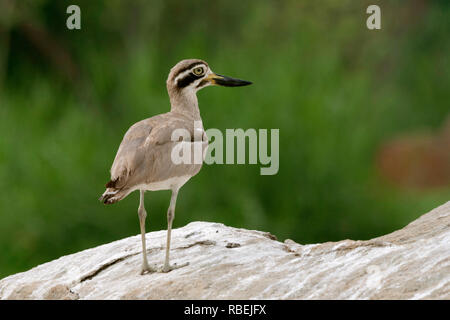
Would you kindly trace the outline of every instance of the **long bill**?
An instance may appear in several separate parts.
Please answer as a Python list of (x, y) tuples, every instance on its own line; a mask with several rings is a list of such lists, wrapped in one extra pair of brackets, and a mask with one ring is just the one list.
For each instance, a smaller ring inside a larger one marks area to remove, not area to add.
[(213, 73), (208, 78), (209, 81), (213, 84), (230, 87), (243, 86), (249, 85), (253, 83), (252, 82), (235, 78), (230, 77), (217, 74)]

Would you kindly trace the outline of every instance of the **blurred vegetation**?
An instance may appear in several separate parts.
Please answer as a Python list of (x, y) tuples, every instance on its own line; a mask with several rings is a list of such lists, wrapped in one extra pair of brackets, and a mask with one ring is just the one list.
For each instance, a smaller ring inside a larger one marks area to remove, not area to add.
[[(124, 1), (28, 1), (0, 0), (0, 278), (61, 256), (139, 233), (137, 213), (138, 194), (134, 193), (116, 205), (106, 207), (97, 201), (109, 177), (109, 170), (123, 134), (134, 122), (170, 110), (165, 84), (170, 67), (183, 58), (205, 59), (216, 72), (253, 81), (254, 85), (243, 88), (208, 88), (198, 93), (205, 128), (280, 128), (280, 171), (274, 176), (259, 176), (260, 165), (205, 165), (197, 176), (182, 188), (178, 201), (174, 226), (179, 227), (196, 220), (221, 222), (236, 227), (269, 231), (282, 240), (289, 238), (301, 243), (372, 238), (402, 227), (424, 213), (449, 200), (449, 182), (434, 188), (401, 188), (380, 175), (374, 162), (381, 145), (396, 135), (417, 130), (432, 132), (439, 130), (449, 112), (450, 90), (450, 7), (448, 1), (360, 1), (340, 0), (308, 1)], [(170, 191), (147, 193), (148, 231), (165, 229)], [(382, 30), (372, 32), (366, 28), (366, 6), (379, 3), (382, 11)], [(72, 3), (81, 7), (81, 30), (68, 30), (66, 9)]]

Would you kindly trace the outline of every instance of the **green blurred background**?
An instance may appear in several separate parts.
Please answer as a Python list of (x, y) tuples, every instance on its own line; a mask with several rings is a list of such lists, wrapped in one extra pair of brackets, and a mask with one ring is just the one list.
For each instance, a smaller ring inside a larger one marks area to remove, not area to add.
[[(445, 124), (450, 108), (450, 7), (448, 1), (229, 1), (111, 1), (26, 1), (0, 0), (0, 278), (64, 255), (140, 233), (137, 214), (138, 194), (134, 193), (115, 205), (105, 206), (97, 200), (109, 178), (109, 170), (123, 135), (134, 122), (170, 110), (165, 83), (170, 68), (182, 58), (205, 59), (216, 72), (253, 81), (253, 86), (235, 89), (214, 87), (199, 91), (199, 103), (205, 128), (280, 128), (280, 169), (276, 176), (260, 176), (260, 165), (207, 165), (183, 187), (178, 200), (174, 226), (179, 227), (196, 220), (220, 222), (231, 226), (269, 231), (281, 240), (290, 238), (303, 244), (346, 239), (368, 239), (396, 230), (450, 199), (449, 131)], [(165, 229), (170, 191), (147, 193), (148, 231)], [(382, 30), (371, 31), (366, 28), (366, 9), (371, 3), (381, 6)], [(81, 9), (81, 30), (68, 30), (66, 7), (77, 3)]]

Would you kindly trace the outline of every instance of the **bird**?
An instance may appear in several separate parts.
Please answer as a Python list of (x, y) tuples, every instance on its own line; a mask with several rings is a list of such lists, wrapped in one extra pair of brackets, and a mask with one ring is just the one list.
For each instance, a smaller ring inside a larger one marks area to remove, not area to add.
[[(141, 274), (157, 272), (166, 272), (186, 266), (189, 262), (182, 264), (170, 264), (169, 259), (172, 223), (174, 219), (176, 202), (179, 190), (187, 181), (198, 173), (202, 166), (202, 161), (191, 163), (174, 163), (171, 156), (174, 147), (180, 142), (192, 144), (200, 142), (204, 153), (208, 144), (208, 138), (204, 130), (197, 99), (197, 91), (211, 85), (234, 87), (250, 85), (252, 82), (214, 73), (206, 61), (199, 59), (186, 59), (179, 62), (170, 70), (166, 83), (171, 108), (169, 112), (156, 115), (133, 124), (126, 132), (119, 147), (110, 170), (111, 178), (105, 185), (106, 189), (99, 200), (105, 204), (113, 204), (122, 200), (134, 191), (139, 190), (140, 196), (138, 210), (142, 247), (142, 263)], [(171, 190), (171, 197), (167, 215), (167, 232), (164, 264), (161, 268), (150, 266), (147, 257), (145, 231), (145, 222), (147, 214), (144, 204), (144, 195), (146, 191), (157, 191), (160, 190)], [(172, 141), (172, 133), (178, 129), (187, 130), (192, 138), (182, 138), (177, 141)], [(194, 130), (201, 130), (199, 134)]]

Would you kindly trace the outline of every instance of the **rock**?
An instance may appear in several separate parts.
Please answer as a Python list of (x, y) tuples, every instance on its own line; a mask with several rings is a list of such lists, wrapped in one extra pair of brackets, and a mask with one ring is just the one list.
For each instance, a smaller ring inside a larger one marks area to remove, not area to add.
[[(140, 235), (131, 237), (63, 257), (36, 267), (26, 272), (16, 274), (0, 280), (0, 299), (450, 299), (450, 205), (449, 201), (401, 229), (385, 236), (366, 241), (345, 240), (320, 244), (301, 245), (289, 240), (280, 243), (270, 233), (229, 227), (218, 223), (194, 222), (173, 231), (171, 257), (173, 263), (191, 262), (188, 266), (165, 273), (155, 273), (140, 275), (141, 259), (141, 248)], [(159, 265), (163, 262), (166, 231), (147, 233), (148, 260)]]

